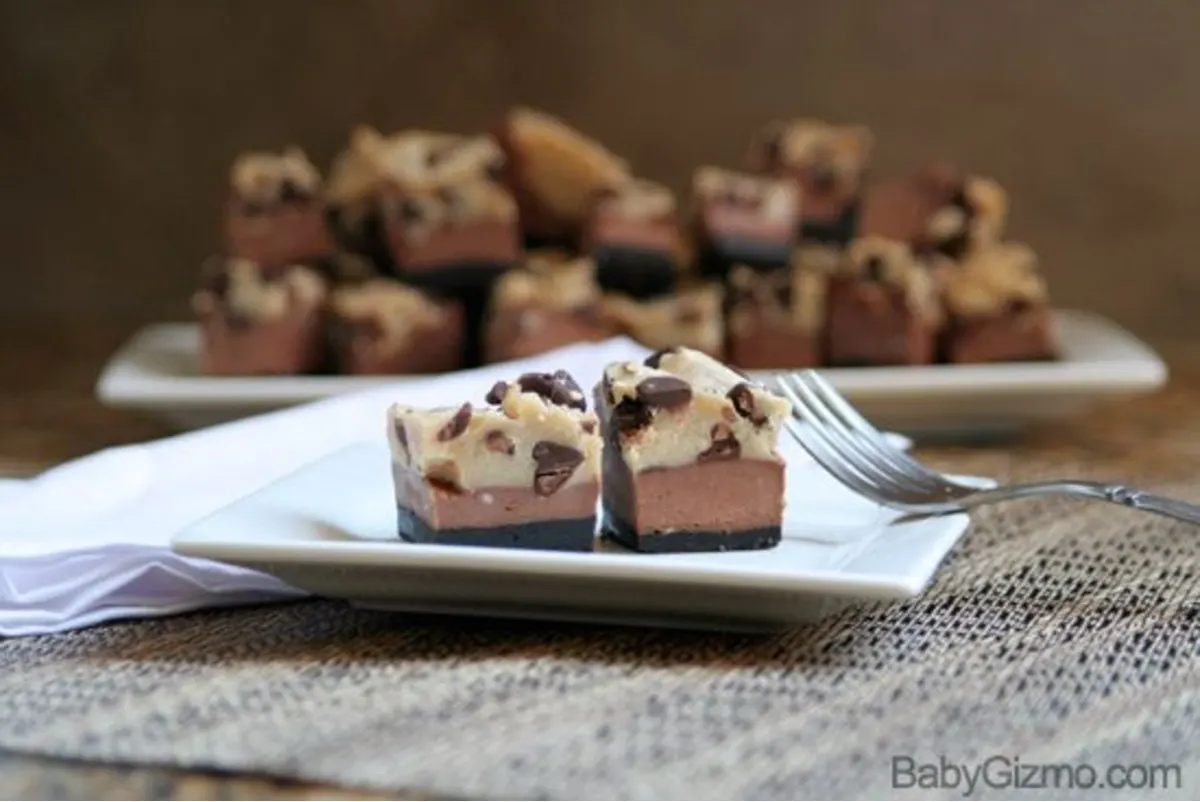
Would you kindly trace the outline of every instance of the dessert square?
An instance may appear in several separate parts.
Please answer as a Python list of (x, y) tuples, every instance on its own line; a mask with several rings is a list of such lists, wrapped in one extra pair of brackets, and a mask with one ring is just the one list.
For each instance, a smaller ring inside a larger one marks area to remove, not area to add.
[(749, 163), (754, 171), (793, 179), (801, 189), (801, 239), (805, 241), (844, 245), (853, 237), (857, 220), (859, 197), (874, 148), (874, 138), (869, 129), (861, 125), (836, 125), (814, 119), (799, 119), (788, 121), (778, 121), (766, 126), (752, 142)]
[(635, 180), (621, 188), (604, 193), (593, 206), (583, 232), (582, 249), (595, 260), (598, 280), (602, 289), (639, 298), (652, 298), (673, 292), (685, 256), (675, 197), (668, 188), (655, 182)]
[(595, 280), (595, 265), (587, 258), (571, 259), (538, 255), (529, 257), (521, 268), (508, 272), (496, 284), (493, 290), (484, 333), (484, 358), (489, 363), (529, 357), (574, 343), (603, 340), (610, 332), (600, 315), (601, 294)]
[(796, 242), (796, 232), (800, 218), (800, 193), (791, 179), (738, 173), (714, 167), (702, 167), (695, 173), (693, 183), (693, 224), (698, 245), (699, 270), (702, 276), (725, 278), (731, 265), (741, 263), (759, 270), (786, 266)]
[(995, 181), (984, 177), (964, 174), (952, 167), (938, 164), (927, 167), (912, 175), (874, 186), (865, 195), (859, 226), (859, 236), (884, 238), (906, 243), (920, 256), (938, 254), (958, 259), (973, 248), (996, 242), (1003, 233), (1008, 211), (1007, 193)]
[(815, 367), (823, 363), (825, 317), (829, 278), (835, 270), (840, 255), (834, 249), (820, 246), (798, 248), (789, 267), (765, 272), (738, 265), (730, 273), (727, 321), (728, 357), (731, 364), (748, 370)]
[(626, 362), (610, 365), (596, 389), (597, 407), (603, 438), (603, 533), (616, 542), (642, 552), (716, 551), (772, 548), (780, 542), (784, 506), (785, 464), (777, 449), (778, 431), (791, 405), (712, 358), (691, 349), (679, 348), (653, 354), (645, 363)]
[(588, 411), (585, 395), (568, 372), (524, 374), (514, 381), (497, 383), (486, 396), (488, 406), (476, 407), (469, 402), (441, 409), (419, 409), (395, 404), (389, 409), (387, 432), (391, 451), (400, 538), (417, 543), (588, 551), (593, 547), (600, 482), (601, 443), (596, 416)]
[(382, 197), (400, 188), (425, 189), (464, 181), (499, 176), (505, 156), (489, 136), (472, 136), (410, 129), (386, 136), (367, 126), (361, 126), (353, 133), (348, 148), (337, 156), (331, 169), (326, 194), (337, 237), (345, 250), (364, 255), (386, 272), (395, 268), (387, 241), (380, 209)]
[(334, 250), (334, 242), (326, 221), (325, 204), (321, 196), (321, 179), (316, 169), (300, 148), (290, 148), (280, 153), (246, 153), (236, 159), (231, 170), (229, 196), (226, 203), (225, 225), (227, 253), (233, 257), (252, 261), (269, 270), (326, 256)]
[(683, 346), (701, 351), (717, 358), (723, 358), (725, 342), (725, 331), (723, 311), (724, 291), (720, 284), (710, 283), (683, 289), (673, 295), (647, 300), (642, 300), (614, 293), (604, 294), (602, 301), (603, 317), (611, 332), (628, 336), (648, 348), (661, 349)]
[(364, 282), (338, 287), (331, 296), (328, 330), (334, 364), (339, 372), (354, 375), (399, 375), (435, 373), (456, 370), (461, 366), (464, 334), (463, 310), (458, 302), (451, 300), (436, 300), (413, 288), (391, 279), (375, 278)]
[(496, 139), (505, 154), (504, 181), (516, 200), (527, 247), (563, 246), (575, 248), (596, 196), (603, 192), (623, 185), (631, 180), (628, 164), (601, 145), (559, 119), (538, 110), (519, 106), (511, 111), (495, 132)]
[(406, 281), (446, 293), (484, 286), (519, 259), (521, 248), (516, 206), (508, 191), (488, 178), (468, 177), (461, 180), (430, 185), (393, 186), (383, 193), (380, 208), (385, 238), (396, 273)]
[(963, 262), (940, 271), (942, 297), (948, 318), (943, 337), (943, 351), (947, 361), (957, 363), (976, 363), (1055, 359), (1058, 351), (1046, 282), (1038, 270), (1037, 256), (1031, 248), (1021, 243), (1002, 243), (972, 252)]
[(934, 361), (937, 334), (941, 320), (941, 310), (934, 283), (928, 268), (917, 260), (905, 243), (876, 238), (862, 238), (851, 243), (830, 282), (827, 299), (827, 361), (833, 367), (848, 367), (928, 364)]
[(255, 262), (243, 259), (212, 260), (206, 265), (203, 286), (192, 298), (192, 308), (200, 323), (202, 340), (200, 358), (201, 372), (208, 375), (285, 375), (313, 373), (326, 367), (323, 320), (328, 291), (326, 283), (319, 274), (307, 267), (295, 265), (268, 271)]

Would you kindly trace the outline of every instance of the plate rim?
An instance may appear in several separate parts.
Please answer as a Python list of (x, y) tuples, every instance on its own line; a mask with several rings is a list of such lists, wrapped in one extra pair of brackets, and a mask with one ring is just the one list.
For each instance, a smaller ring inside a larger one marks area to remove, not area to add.
[[(1163, 386), (1169, 377), (1166, 362), (1153, 348), (1119, 324), (1099, 314), (1083, 310), (1055, 308), (1055, 325), (1075, 338), (1095, 337), (1088, 360), (1073, 354), (1060, 361), (957, 365), (822, 369), (823, 376), (853, 399), (886, 399), (933, 393), (949, 396), (966, 396), (1004, 392), (1028, 396), (1099, 394), (1127, 394), (1153, 391)], [(94, 387), (97, 398), (109, 407), (151, 410), (214, 410), (233, 407), (265, 410), (320, 400), (344, 393), (386, 386), (400, 387), (407, 381), (428, 380), (429, 376), (346, 377), (342, 376), (232, 377), (181, 376), (149, 371), (137, 364), (137, 356), (166, 338), (179, 337), (181, 332), (199, 330), (195, 322), (149, 323), (130, 336), (109, 358)], [(758, 378), (773, 371), (749, 371)]]

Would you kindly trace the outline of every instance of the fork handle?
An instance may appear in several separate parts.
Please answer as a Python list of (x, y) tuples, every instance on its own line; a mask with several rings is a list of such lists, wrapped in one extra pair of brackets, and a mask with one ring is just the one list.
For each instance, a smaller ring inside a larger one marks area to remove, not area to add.
[(1122, 485), (1109, 485), (1104, 487), (1104, 500), (1134, 509), (1152, 512), (1194, 524), (1200, 524), (1200, 506), (1174, 499), (1138, 490)]

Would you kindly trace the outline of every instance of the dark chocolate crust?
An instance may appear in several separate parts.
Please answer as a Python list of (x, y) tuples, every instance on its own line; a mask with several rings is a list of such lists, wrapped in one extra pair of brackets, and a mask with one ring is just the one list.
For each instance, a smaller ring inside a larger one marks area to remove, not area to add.
[(593, 551), (596, 525), (596, 516), (566, 520), (542, 521), (491, 528), (463, 528), (443, 530), (434, 529), (410, 509), (398, 506), (398, 535), (405, 541), (423, 544), (515, 548), (568, 551)]
[(780, 544), (782, 535), (781, 527), (767, 527), (728, 532), (712, 531), (683, 531), (652, 533), (640, 533), (605, 506), (601, 535), (625, 547), (644, 553), (700, 552), (768, 549)]
[(671, 255), (662, 252), (614, 246), (597, 246), (591, 254), (596, 265), (597, 283), (606, 291), (621, 293), (633, 298), (646, 300), (667, 295), (675, 290), (677, 276), (676, 265)]
[(715, 278), (725, 278), (732, 265), (742, 264), (757, 270), (766, 270), (784, 267), (790, 262), (793, 246), (793, 241), (764, 240), (740, 236), (723, 236), (707, 240), (700, 254), (698, 267), (701, 276)]
[(839, 219), (831, 220), (803, 220), (800, 229), (801, 242), (840, 246), (846, 246), (855, 236), (858, 229), (861, 205), (857, 199), (846, 206)]

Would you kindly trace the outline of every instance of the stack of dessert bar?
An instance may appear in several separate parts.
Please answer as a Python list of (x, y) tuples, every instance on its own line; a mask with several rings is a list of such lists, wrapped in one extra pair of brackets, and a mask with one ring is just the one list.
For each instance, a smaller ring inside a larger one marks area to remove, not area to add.
[(413, 130), (386, 136), (366, 127), (355, 132), (324, 180), (301, 150), (243, 154), (233, 165), (226, 204), (224, 249), (207, 263), (193, 304), (204, 330), (202, 368), (212, 375), (325, 373), (368, 374), (435, 373), (542, 353), (571, 343), (624, 334), (653, 349), (686, 346), (745, 369), (1048, 360), (1057, 354), (1046, 284), (1030, 247), (1004, 239), (1008, 194), (991, 179), (935, 163), (901, 176), (874, 181), (870, 168), (875, 139), (866, 127), (805, 120), (772, 123), (752, 137), (745, 164), (736, 170), (706, 165), (695, 170), (685, 204), (667, 187), (635, 173), (628, 162), (551, 115), (518, 107), (489, 134), (465, 135)]

